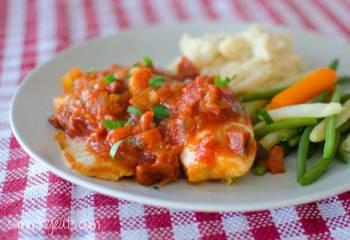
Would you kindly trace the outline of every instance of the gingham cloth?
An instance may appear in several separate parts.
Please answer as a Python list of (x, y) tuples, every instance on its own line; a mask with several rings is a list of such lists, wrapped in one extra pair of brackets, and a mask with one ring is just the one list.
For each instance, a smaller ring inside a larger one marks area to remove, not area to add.
[(350, 239), (350, 192), (321, 201), (303, 205), (253, 212), (206, 213), (159, 208), (111, 198), (72, 184), (52, 174), (40, 164), (31, 159), (20, 147), (9, 129), (8, 113), (10, 100), (18, 85), (30, 70), (52, 58), (56, 53), (69, 46), (99, 35), (107, 35), (128, 28), (165, 23), (203, 19), (231, 21), (256, 21), (267, 23), (288, 25), (294, 28), (303, 28), (318, 31), (331, 37), (345, 40), (350, 38), (350, 0), (239, 0), (235, 1), (217, 0), (74, 0), (59, 1), (47, 0), (36, 1), (0, 0), (0, 239), (71, 239), (229, 239)]

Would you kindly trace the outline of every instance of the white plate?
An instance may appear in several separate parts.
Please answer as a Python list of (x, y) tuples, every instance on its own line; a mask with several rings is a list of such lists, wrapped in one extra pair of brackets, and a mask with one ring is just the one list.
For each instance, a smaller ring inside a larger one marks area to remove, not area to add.
[[(207, 23), (192, 23), (183, 25), (160, 27), (122, 32), (109, 37), (96, 39), (74, 48), (69, 49), (61, 53), (48, 63), (38, 68), (28, 76), (18, 90), (13, 100), (11, 111), (11, 127), (19, 143), (31, 157), (44, 164), (54, 173), (71, 182), (110, 196), (153, 205), (166, 207), (207, 211), (245, 211), (279, 207), (313, 201), (341, 193), (350, 189), (350, 167), (336, 162), (333, 167), (316, 182), (309, 186), (301, 186), (296, 182), (295, 161), (295, 156), (288, 157), (286, 161), (287, 173), (279, 175), (266, 174), (262, 177), (256, 177), (250, 174), (238, 179), (235, 185), (231, 186), (209, 182), (197, 185), (191, 185), (182, 180), (171, 184), (158, 190), (149, 187), (145, 187), (128, 180), (124, 180), (117, 182), (110, 182), (82, 176), (68, 168), (60, 157), (59, 148), (53, 138), (54, 128), (48, 124), (47, 117), (53, 113), (52, 104), (52, 98), (62, 92), (59, 80), (65, 72), (75, 65), (85, 69), (99, 69), (106, 68), (113, 63), (130, 64), (143, 58), (144, 55), (150, 55), (156, 64), (165, 65), (178, 55), (178, 44), (180, 36), (185, 33), (196, 35), (201, 35), (205, 33), (234, 32), (246, 29), (249, 25), (230, 23), (221, 24)], [(312, 33), (291, 30), (290, 32), (295, 42), (296, 51), (300, 53), (308, 64), (316, 66), (325, 66), (335, 57), (341, 58), (341, 67), (350, 66), (350, 47), (343, 43), (328, 39)], [(286, 29), (274, 28), (280, 32)]]

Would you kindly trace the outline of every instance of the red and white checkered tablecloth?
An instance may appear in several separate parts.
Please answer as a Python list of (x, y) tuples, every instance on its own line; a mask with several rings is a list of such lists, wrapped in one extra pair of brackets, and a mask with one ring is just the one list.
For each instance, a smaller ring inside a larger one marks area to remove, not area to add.
[(128, 28), (173, 22), (206, 19), (217, 21), (256, 21), (314, 30), (337, 39), (350, 39), (350, 0), (150, 0), (0, 0), (0, 239), (71, 239), (212, 239), (350, 239), (350, 192), (321, 201), (303, 205), (252, 212), (206, 213), (159, 208), (111, 198), (72, 184), (47, 171), (42, 165), (32, 160), (20, 147), (10, 131), (8, 116), (10, 99), (21, 81), (34, 67), (47, 61), (58, 52), (72, 44), (82, 42), (94, 36), (106, 35)]

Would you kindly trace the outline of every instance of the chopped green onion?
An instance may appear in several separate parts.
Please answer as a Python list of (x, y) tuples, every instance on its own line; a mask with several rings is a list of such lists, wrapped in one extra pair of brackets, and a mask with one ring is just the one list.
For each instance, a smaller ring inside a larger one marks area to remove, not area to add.
[(334, 59), (329, 65), (329, 69), (330, 68), (336, 71), (338, 69), (339, 61), (338, 59)]
[(135, 113), (139, 115), (143, 114), (142, 113), (142, 111), (137, 108), (133, 106), (129, 106), (127, 110), (127, 112), (131, 113)]
[(111, 74), (109, 75), (104, 78), (104, 82), (108, 83), (112, 83), (113, 82), (117, 79), (116, 78), (114, 75)]
[(165, 78), (160, 76), (155, 76), (157, 77), (153, 77), (149, 79), (148, 84), (149, 85), (154, 87), (158, 87), (163, 85), (164, 83)]
[(136, 63), (131, 66), (133, 67), (139, 67), (140, 65), (140, 63)]
[(146, 55), (145, 57), (144, 55), (144, 62), (146, 66), (152, 67), (153, 65), (153, 61), (150, 57)]
[(214, 83), (215, 86), (219, 87), (223, 87), (228, 85), (228, 83), (232, 81), (236, 76), (234, 76), (230, 78), (229, 77), (225, 77), (225, 78), (226, 79), (222, 80), (221, 76), (216, 76)]
[(124, 139), (120, 140), (113, 144), (112, 148), (111, 148), (109, 153), (110, 157), (115, 159), (115, 156), (120, 146), (124, 141)]
[(162, 119), (166, 118), (170, 116), (170, 110), (166, 107), (163, 105), (159, 105), (161, 104), (153, 106), (152, 110), (154, 114), (154, 117), (158, 120), (164, 120)]
[(126, 123), (126, 121), (122, 120), (115, 121), (111, 120), (103, 120), (102, 122), (108, 129), (112, 130), (116, 128), (123, 127)]
[(133, 119), (131, 116), (126, 122), (125, 125), (130, 125), (130, 124)]
[(264, 119), (267, 124), (269, 124), (273, 123), (273, 121), (271, 117), (267, 111), (263, 108), (261, 108), (258, 110), (258, 114)]

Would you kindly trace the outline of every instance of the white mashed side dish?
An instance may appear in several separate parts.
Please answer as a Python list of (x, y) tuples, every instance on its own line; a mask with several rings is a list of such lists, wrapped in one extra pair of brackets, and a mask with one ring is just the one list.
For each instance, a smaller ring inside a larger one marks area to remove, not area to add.
[(222, 77), (227, 77), (236, 76), (234, 80), (230, 82), (229, 86), (232, 91), (239, 95), (255, 91), (262, 89), (266, 90), (280, 84), (283, 80), (293, 76), (301, 72), (303, 68), (303, 64), (300, 57), (294, 52), (291, 38), (285, 35), (274, 33), (260, 25), (255, 25), (246, 31), (234, 35), (228, 34), (208, 35), (198, 38), (185, 35), (180, 39), (180, 47), (181, 53), (192, 61), (200, 70), (202, 74), (211, 75), (219, 75)]

